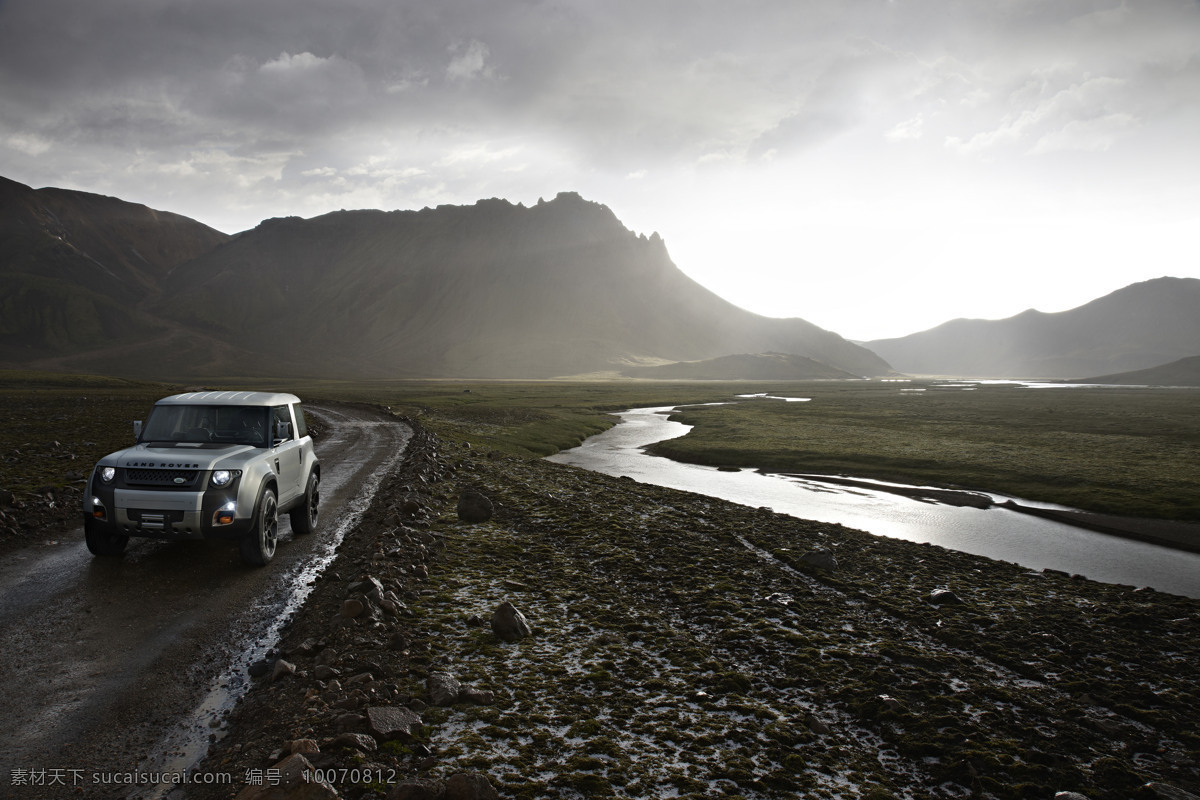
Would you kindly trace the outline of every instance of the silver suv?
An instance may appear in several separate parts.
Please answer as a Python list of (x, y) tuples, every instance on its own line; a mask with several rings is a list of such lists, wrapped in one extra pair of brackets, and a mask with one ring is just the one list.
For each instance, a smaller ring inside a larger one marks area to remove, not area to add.
[(133, 422), (137, 445), (102, 457), (91, 474), (84, 497), (85, 536), (88, 548), (94, 555), (115, 556), (122, 554), (130, 536), (176, 539), (222, 538), (238, 540), (243, 560), (252, 565), (266, 565), (276, 553), (279, 513), (289, 512), (294, 534), (310, 534), (317, 525), (320, 471), (299, 398), (289, 393), (228, 392), (191, 392), (158, 400), (145, 423)]

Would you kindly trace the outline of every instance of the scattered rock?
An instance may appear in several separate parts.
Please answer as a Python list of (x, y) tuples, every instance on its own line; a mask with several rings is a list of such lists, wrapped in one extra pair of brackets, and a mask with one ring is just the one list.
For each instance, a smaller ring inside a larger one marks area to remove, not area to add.
[(446, 789), (445, 783), (433, 779), (411, 778), (396, 785), (387, 796), (387, 800), (444, 800)]
[(499, 605), (493, 614), (491, 623), (493, 632), (502, 640), (508, 642), (516, 642), (532, 634), (525, 616), (510, 602), (506, 601)]
[(386, 740), (398, 738), (411, 738), (417, 734), (422, 724), (420, 716), (408, 708), (392, 706), (369, 706), (367, 710), (367, 720), (372, 733), (379, 739)]
[(929, 602), (935, 605), (963, 604), (964, 601), (953, 592), (946, 589), (935, 589), (930, 593)]
[(1163, 800), (1200, 800), (1200, 797), (1194, 794), (1160, 782), (1149, 782), (1142, 787), (1149, 790)]
[(460, 495), (457, 506), (457, 513), (460, 520), (472, 524), (485, 522), (491, 519), (493, 512), (493, 504), (489, 498), (476, 490), (466, 490)]
[(362, 600), (355, 598), (351, 598), (344, 601), (341, 606), (339, 613), (341, 617), (353, 619), (361, 616), (366, 610), (366, 605)]
[(378, 749), (378, 745), (373, 737), (361, 733), (347, 732), (341, 734), (332, 740), (332, 745), (336, 747), (347, 747), (364, 752), (372, 752)]
[(296, 670), (295, 665), (281, 658), (276, 661), (272, 670), (271, 678), (272, 682), (277, 681), (285, 677), (295, 674)]
[(292, 741), (287, 744), (286, 748), (289, 754), (299, 754), (307, 756), (315, 755), (320, 753), (320, 749), (318, 744), (315, 740), (306, 738)]
[(499, 796), (487, 777), (483, 773), (474, 772), (455, 774), (446, 780), (444, 800), (499, 800)]
[(236, 795), (236, 800), (336, 800), (339, 796), (337, 792), (328, 782), (317, 780), (312, 763), (300, 754), (294, 754), (274, 765), (272, 769), (277, 771), (278, 782), (265, 782), (261, 785), (250, 785)]
[(482, 690), (468, 687), (463, 689), (459, 694), (459, 701), (479, 705), (493, 705), (495, 702), (495, 697), (493, 692), (486, 690)]
[(462, 688), (460, 682), (452, 676), (443, 672), (434, 672), (429, 675), (426, 682), (426, 687), (430, 705), (435, 706), (450, 706), (458, 701)]
[(314, 668), (313, 673), (314, 678), (320, 681), (329, 681), (339, 676), (340, 672), (336, 669), (326, 665), (319, 665)]
[(826, 549), (816, 549), (802, 555), (799, 559), (801, 563), (821, 569), (829, 571), (835, 571), (838, 567), (838, 563), (832, 552)]

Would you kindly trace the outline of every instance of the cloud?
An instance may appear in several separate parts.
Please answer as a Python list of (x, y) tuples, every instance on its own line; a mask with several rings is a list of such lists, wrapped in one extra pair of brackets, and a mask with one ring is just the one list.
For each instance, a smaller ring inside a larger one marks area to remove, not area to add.
[(327, 58), (320, 58), (306, 51), (295, 55), (284, 52), (277, 58), (263, 64), (260, 68), (263, 73), (283, 73), (306, 72), (331, 65), (334, 60)]
[(52, 142), (34, 134), (18, 133), (8, 136), (4, 141), (6, 146), (29, 156), (39, 156), (50, 150), (53, 146)]
[(492, 77), (491, 67), (486, 63), (491, 53), (486, 44), (476, 40), (472, 40), (465, 44), (456, 43), (448, 48), (452, 56), (449, 64), (446, 69), (447, 77), (453, 81), (465, 81), (474, 79)]

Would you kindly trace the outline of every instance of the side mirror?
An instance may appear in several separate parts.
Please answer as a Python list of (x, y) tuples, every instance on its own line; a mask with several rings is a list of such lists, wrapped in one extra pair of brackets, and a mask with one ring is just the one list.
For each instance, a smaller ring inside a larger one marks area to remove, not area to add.
[(135, 436), (135, 440), (140, 440), (142, 429), (143, 424), (141, 420), (137, 420), (133, 422), (133, 428)]
[(275, 428), (275, 435), (274, 437), (276, 442), (284, 441), (290, 439), (290, 422), (282, 421), (276, 421)]

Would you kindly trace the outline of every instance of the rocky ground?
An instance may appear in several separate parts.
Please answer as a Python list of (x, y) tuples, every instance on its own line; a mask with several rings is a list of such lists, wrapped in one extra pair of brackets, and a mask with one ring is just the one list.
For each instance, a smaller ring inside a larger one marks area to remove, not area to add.
[[(542, 462), (501, 456), (417, 430), (405, 465), (351, 534), (268, 660), (248, 667), (257, 676), (199, 769), (232, 773), (235, 787), (189, 787), (186, 797), (443, 797), (1050, 798), (1063, 791), (1094, 798), (1187, 797), (1200, 792), (1200, 601), (1024, 568)], [(326, 782), (288, 785), (286, 778), (307, 768)], [(474, 491), (491, 500), (481, 510), (459, 500)], [(511, 603), (507, 628), (492, 623), (503, 603)]]

